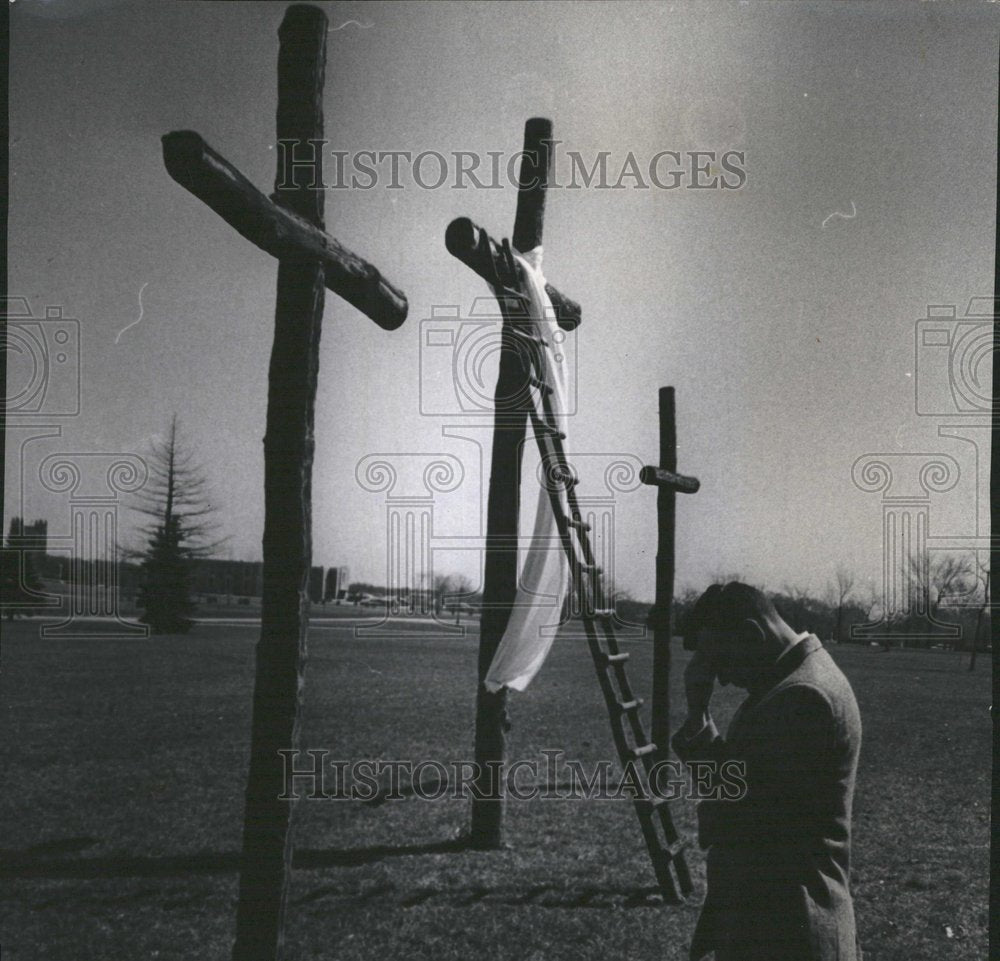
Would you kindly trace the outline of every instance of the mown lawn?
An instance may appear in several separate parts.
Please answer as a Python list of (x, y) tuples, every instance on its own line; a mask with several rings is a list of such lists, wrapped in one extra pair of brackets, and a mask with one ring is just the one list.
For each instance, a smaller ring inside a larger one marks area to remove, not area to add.
[[(39, 640), (37, 621), (4, 625), (0, 686), (4, 788), (0, 796), (0, 943), (5, 961), (130, 961), (134, 959), (227, 959), (231, 943), (256, 627), (200, 625), (189, 636), (139, 640)], [(454, 850), (452, 840), (467, 823), (468, 802), (409, 799), (382, 803), (303, 801), (297, 811), (298, 864), (291, 894), (287, 956), (297, 959), (437, 958), (683, 960), (703, 893), (703, 862), (697, 850), (690, 858), (699, 887), (689, 905), (659, 907), (641, 896), (653, 880), (630, 804), (616, 801), (540, 800), (508, 804), (510, 849), (496, 854)], [(970, 675), (958, 654), (839, 647), (833, 652), (856, 688), (865, 730), (855, 816), (855, 899), (866, 959), (978, 959), (986, 956), (989, 782), (989, 657)], [(471, 755), (476, 641), (414, 627), (391, 639), (357, 638), (345, 623), (312, 629), (303, 747), (328, 749), (332, 758), (435, 759), (447, 763)], [(540, 760), (546, 748), (589, 763), (613, 756), (603, 707), (588, 656), (578, 641), (562, 639), (529, 691), (512, 697), (511, 755)], [(648, 642), (630, 644), (634, 685), (645, 690), (650, 660)], [(678, 801), (674, 814), (683, 832), (693, 831), (693, 806)], [(716, 713), (725, 720), (740, 698), (728, 691)], [(687, 655), (676, 653), (677, 705), (680, 711), (680, 671)]]

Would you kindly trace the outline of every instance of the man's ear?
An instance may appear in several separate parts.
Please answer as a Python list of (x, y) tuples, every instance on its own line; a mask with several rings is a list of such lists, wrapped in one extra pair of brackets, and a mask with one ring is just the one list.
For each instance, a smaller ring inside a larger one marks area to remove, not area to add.
[(755, 644), (762, 644), (766, 639), (767, 635), (762, 625), (756, 619), (750, 618), (745, 618), (741, 625), (741, 630), (748, 639)]

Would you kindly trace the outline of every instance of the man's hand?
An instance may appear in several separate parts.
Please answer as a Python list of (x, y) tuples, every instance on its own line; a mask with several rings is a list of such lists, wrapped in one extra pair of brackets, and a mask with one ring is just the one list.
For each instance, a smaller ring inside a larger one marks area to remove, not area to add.
[(708, 709), (713, 690), (715, 676), (708, 657), (700, 651), (696, 651), (686, 667), (684, 674), (686, 696), (688, 708), (688, 719), (684, 727), (697, 730), (708, 723)]

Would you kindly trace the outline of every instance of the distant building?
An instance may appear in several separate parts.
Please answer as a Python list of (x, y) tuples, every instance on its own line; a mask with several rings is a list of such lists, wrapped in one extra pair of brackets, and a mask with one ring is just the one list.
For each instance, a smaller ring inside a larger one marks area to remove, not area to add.
[[(263, 581), (263, 563), (259, 561), (241, 561), (217, 559), (201, 559), (195, 564), (192, 576), (192, 593), (202, 596), (207, 603), (229, 603), (231, 598), (250, 598), (258, 600), (262, 597)], [(326, 603), (340, 596), (346, 598), (347, 567), (325, 569), (321, 566), (312, 566), (310, 570), (307, 588), (310, 602), (314, 604)], [(331, 593), (332, 587), (343, 594)]]
[(202, 559), (195, 564), (192, 576), (192, 592), (196, 594), (224, 597), (230, 596), (259, 598), (262, 594), (262, 585), (263, 563), (258, 561), (241, 561), (217, 559)]
[(348, 584), (349, 570), (347, 566), (327, 568), (323, 596), (323, 603), (340, 603), (346, 601), (348, 597)]
[(21, 549), (33, 562), (35, 573), (43, 573), (46, 564), (47, 528), (47, 520), (39, 519), (29, 523), (24, 523), (20, 517), (12, 518), (8, 535), (12, 547)]

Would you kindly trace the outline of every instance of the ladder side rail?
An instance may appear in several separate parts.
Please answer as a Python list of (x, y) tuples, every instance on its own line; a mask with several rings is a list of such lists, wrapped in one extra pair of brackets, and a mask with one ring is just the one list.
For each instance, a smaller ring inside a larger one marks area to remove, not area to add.
[[(634, 797), (634, 807), (658, 885), (671, 900), (678, 901), (693, 890), (692, 880), (683, 855), (683, 844), (673, 823), (666, 801), (655, 797), (651, 786), (656, 760), (639, 713), (641, 702), (633, 692), (615, 632), (608, 616), (599, 616), (594, 606), (600, 593), (601, 570), (597, 567), (575, 492), (575, 480), (570, 470), (550, 400), (551, 391), (545, 377), (544, 340), (525, 331), (523, 320), (514, 321), (504, 310), (505, 317), (521, 325), (514, 330), (529, 341), (533, 392), (529, 412), (543, 466), (553, 461), (558, 472), (555, 478), (546, 470), (546, 485), (563, 548), (570, 563), (573, 590), (581, 602), (585, 632), (611, 725), (612, 739), (622, 765), (633, 765), (639, 759), (644, 777), (638, 780), (640, 796)], [(560, 490), (565, 490), (566, 502), (576, 526), (571, 526), (560, 496)], [(667, 845), (662, 843), (655, 827), (658, 822)], [(596, 625), (599, 620), (602, 629), (600, 634)]]

